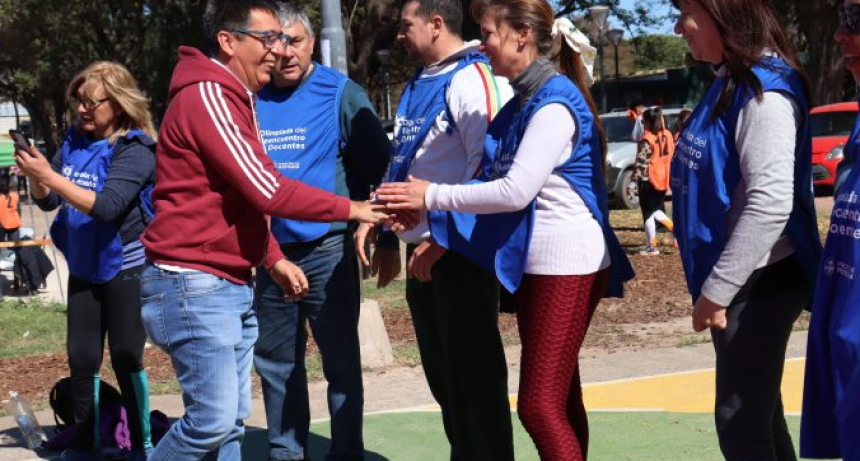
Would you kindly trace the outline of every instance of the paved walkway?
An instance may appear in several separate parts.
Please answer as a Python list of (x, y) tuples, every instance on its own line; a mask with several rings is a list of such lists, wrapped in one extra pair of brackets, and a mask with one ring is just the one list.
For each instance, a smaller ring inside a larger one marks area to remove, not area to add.
[[(708, 413), (712, 411), (713, 399), (713, 351), (710, 343), (693, 346), (612, 353), (600, 351), (588, 351), (583, 355), (582, 368), (586, 405), (590, 411), (658, 411), (692, 413)], [(397, 367), (383, 372), (365, 372), (366, 413), (399, 411), (432, 411), (436, 409), (420, 367)], [(806, 336), (804, 332), (795, 332), (790, 342), (783, 390), (787, 413), (797, 414), (800, 410)], [(24, 461), (55, 458), (34, 458), (34, 453), (21, 447), (17, 442), (18, 432), (11, 417), (0, 418), (0, 461)], [(327, 419), (325, 383), (312, 384), (310, 391), (312, 418), (318, 421)], [(152, 408), (163, 411), (171, 417), (182, 416), (182, 404), (180, 396), (153, 396), (151, 403)], [(512, 403), (516, 403), (515, 395), (519, 373), (519, 351), (516, 346), (507, 349)], [(266, 427), (262, 401), (258, 398), (253, 401), (252, 416), (245, 422), (252, 432)], [(251, 457), (245, 458), (255, 461), (265, 459), (264, 437), (252, 437)], [(38, 420), (45, 423), (53, 420), (49, 410), (37, 413)]]

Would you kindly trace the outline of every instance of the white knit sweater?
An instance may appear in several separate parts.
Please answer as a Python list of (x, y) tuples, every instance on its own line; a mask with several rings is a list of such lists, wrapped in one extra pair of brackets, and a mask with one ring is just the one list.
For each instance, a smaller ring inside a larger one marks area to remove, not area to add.
[(506, 177), (488, 183), (467, 185), (432, 184), (424, 197), (429, 210), (452, 210), (483, 214), (507, 212), (523, 209), (536, 199), (536, 209), (533, 235), (527, 258), (525, 273), (544, 275), (587, 275), (609, 266), (610, 260), (601, 228), (580, 197), (563, 177), (552, 171), (569, 158), (577, 135), (576, 123), (567, 108), (560, 104), (548, 104), (536, 112), (526, 130), (512, 166)]

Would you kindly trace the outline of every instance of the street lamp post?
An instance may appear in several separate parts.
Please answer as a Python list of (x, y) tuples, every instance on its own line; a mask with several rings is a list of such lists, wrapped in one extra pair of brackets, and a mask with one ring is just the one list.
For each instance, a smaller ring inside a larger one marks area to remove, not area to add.
[(596, 23), (598, 29), (597, 44), (598, 51), (601, 83), (600, 85), (601, 93), (601, 112), (607, 112), (607, 99), (605, 79), (604, 54), (604, 31), (609, 12), (609, 8), (604, 5), (596, 5), (588, 8), (592, 21)]
[(623, 38), (624, 30), (620, 29), (612, 29), (607, 32), (607, 37), (612, 44), (614, 48), (615, 68), (615, 76), (616, 80), (620, 79), (618, 48)]
[(340, 0), (322, 0), (321, 5), (322, 15), (321, 46), (322, 64), (333, 68), (345, 75), (348, 75), (345, 34), (342, 25)]
[(620, 29), (612, 29), (607, 32), (607, 38), (614, 48), (615, 74), (615, 90), (616, 104), (621, 100), (620, 94), (621, 90), (619, 82), (620, 82), (619, 58), (618, 53), (618, 47), (624, 35), (624, 30)]
[(376, 51), (376, 55), (379, 60), (382, 72), (384, 97), (384, 112), (386, 120), (391, 120), (391, 108), (389, 86), (388, 64), (390, 56), (390, 50), (386, 49), (381, 49)]

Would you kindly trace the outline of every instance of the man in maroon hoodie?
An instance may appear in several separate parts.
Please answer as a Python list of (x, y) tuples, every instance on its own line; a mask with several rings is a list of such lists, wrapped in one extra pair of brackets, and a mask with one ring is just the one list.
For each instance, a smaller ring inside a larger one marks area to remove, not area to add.
[(269, 0), (209, 0), (203, 22), (210, 55), (182, 46), (170, 86), (170, 103), (161, 126), (157, 151), (157, 179), (153, 197), (156, 213), (142, 238), (149, 262), (141, 277), (142, 317), (151, 340), (170, 354), (182, 391), (187, 413), (174, 425), (149, 457), (149, 461), (214, 459), (241, 460), (240, 446), (244, 432), (242, 420), (250, 415), (250, 371), (258, 328), (249, 284), (254, 266), (262, 265), (290, 297), (301, 297), (308, 289), (303, 272), (285, 259), (269, 230), (268, 215), (307, 221), (344, 221), (352, 219), (376, 223), (385, 220), (384, 207), (349, 200), (281, 177), (262, 148), (254, 108), (254, 93), (268, 83), (277, 55), (282, 54), (288, 37), (281, 33), (276, 2)]

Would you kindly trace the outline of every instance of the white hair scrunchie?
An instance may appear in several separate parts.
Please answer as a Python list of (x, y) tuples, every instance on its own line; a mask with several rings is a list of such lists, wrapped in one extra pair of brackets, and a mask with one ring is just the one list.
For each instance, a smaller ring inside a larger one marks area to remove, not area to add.
[(560, 34), (570, 47), (579, 54), (586, 69), (586, 83), (589, 87), (594, 84), (593, 74), (594, 62), (597, 55), (597, 49), (591, 45), (588, 37), (584, 34), (567, 18), (560, 17), (555, 20), (551, 34), (553, 39), (557, 39)]

